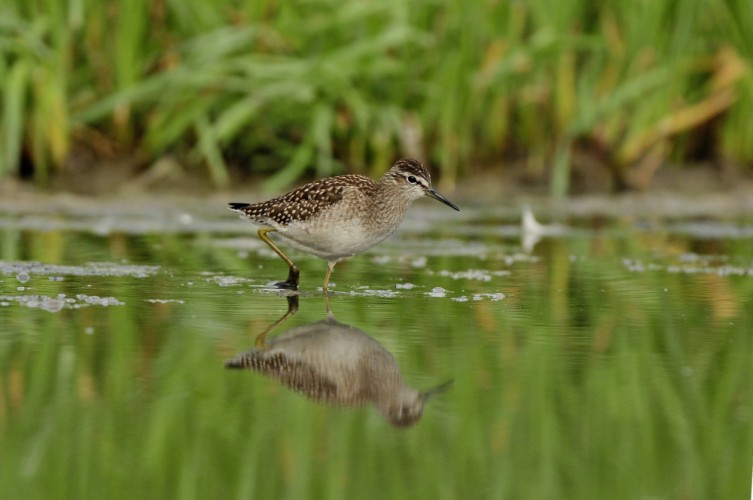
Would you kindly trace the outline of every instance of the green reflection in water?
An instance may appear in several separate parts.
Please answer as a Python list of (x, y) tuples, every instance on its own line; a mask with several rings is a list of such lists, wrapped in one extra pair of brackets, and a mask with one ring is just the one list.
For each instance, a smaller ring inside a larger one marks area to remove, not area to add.
[[(285, 298), (260, 286), (284, 272), (275, 258), (214, 245), (214, 235), (97, 236), (53, 231), (43, 233), (4, 230), (2, 248), (5, 269), (0, 282), (0, 498), (586, 498), (740, 498), (748, 495), (753, 447), (753, 340), (753, 255), (750, 240), (700, 241), (655, 232), (543, 240), (530, 258), (515, 255), (495, 236), (480, 237), (469, 243), (486, 245), (480, 254), (423, 252), (410, 244), (435, 236), (410, 236), (341, 265), (331, 302), (338, 319), (366, 332), (395, 357), (405, 378), (416, 388), (454, 378), (454, 387), (428, 404), (420, 421), (408, 429), (394, 429), (372, 408), (341, 408), (318, 404), (260, 375), (227, 371), (222, 363), (245, 349), (287, 309)], [(319, 261), (302, 259), (301, 309), (284, 328), (321, 321), (326, 306), (317, 286), (324, 270)], [(27, 282), (8, 262), (38, 260), (58, 268), (29, 267)], [(83, 265), (88, 262), (114, 263), (105, 269)]]

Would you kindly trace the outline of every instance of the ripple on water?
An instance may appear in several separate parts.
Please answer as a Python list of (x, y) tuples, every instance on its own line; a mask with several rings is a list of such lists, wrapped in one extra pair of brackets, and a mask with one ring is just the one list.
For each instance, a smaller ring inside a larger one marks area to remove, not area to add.
[(100, 276), (121, 277), (125, 276), (143, 278), (153, 275), (159, 270), (161, 266), (151, 265), (132, 265), (103, 262), (95, 262), (82, 265), (69, 265), (49, 264), (31, 261), (26, 262), (6, 261), (0, 261), (0, 274), (15, 275), (20, 282), (26, 282), (34, 275), (54, 276), (57, 280), (60, 276)]
[(125, 303), (113, 297), (102, 297), (82, 294), (78, 294), (74, 297), (69, 297), (64, 294), (60, 294), (54, 296), (31, 294), (14, 296), (8, 295), (0, 295), (0, 307), (8, 307), (15, 303), (22, 306), (35, 309), (39, 309), (54, 313), (59, 312), (64, 309), (78, 309), (91, 306), (100, 306), (105, 307), (126, 305)]
[(504, 271), (493, 271), (478, 269), (468, 269), (470, 270), (454, 272), (447, 270), (441, 270), (437, 272), (429, 271), (430, 274), (436, 274), (443, 277), (448, 277), (454, 280), (458, 280), (462, 279), (469, 280), (474, 280), (488, 282), (494, 277), (510, 276), (511, 272), (506, 270)]
[(645, 262), (641, 259), (627, 258), (623, 258), (622, 262), (624, 266), (628, 271), (637, 273), (654, 272), (664, 272), (674, 274), (708, 274), (720, 276), (753, 276), (753, 265), (744, 266), (728, 264), (725, 259), (721, 259), (709, 256), (698, 256), (692, 257), (688, 255), (683, 255), (678, 264), (672, 263), (667, 264), (651, 262)]

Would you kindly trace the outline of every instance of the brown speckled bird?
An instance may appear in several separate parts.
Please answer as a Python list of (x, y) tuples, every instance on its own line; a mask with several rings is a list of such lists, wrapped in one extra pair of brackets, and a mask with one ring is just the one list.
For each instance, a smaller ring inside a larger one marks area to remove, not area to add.
[(328, 261), (328, 267), (322, 290), (327, 290), (332, 270), (339, 261), (364, 251), (391, 235), (404, 219), (407, 209), (416, 199), (426, 196), (436, 199), (456, 210), (460, 208), (432, 189), (430, 174), (421, 163), (413, 159), (401, 159), (378, 181), (359, 175), (347, 175), (331, 177), (312, 182), (274, 199), (256, 204), (230, 203), (228, 208), (239, 213), (259, 227), (258, 236), (288, 264), (289, 272), (287, 281), (276, 283), (277, 287), (297, 289), (299, 281), (299, 268), (270, 239), (267, 233), (275, 232), (293, 247)]
[(327, 404), (346, 406), (360, 406), (371, 402), (380, 411), (391, 425), (405, 427), (415, 424), (422, 416), (425, 404), (432, 397), (445, 391), (453, 382), (448, 382), (423, 392), (417, 390), (405, 383), (398, 364), (393, 356), (371, 336), (352, 326), (338, 322), (331, 314), (326, 319), (315, 323), (294, 327), (268, 341), (257, 339), (257, 348), (240, 354), (224, 362), (227, 368), (251, 369), (280, 381), (293, 390), (315, 401)]

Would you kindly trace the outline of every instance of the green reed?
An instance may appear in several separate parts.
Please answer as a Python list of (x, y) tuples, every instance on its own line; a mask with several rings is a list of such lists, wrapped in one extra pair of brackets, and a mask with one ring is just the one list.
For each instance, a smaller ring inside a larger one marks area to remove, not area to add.
[[(657, 247), (689, 252), (693, 242), (663, 235), (621, 234), (621, 239), (577, 237), (541, 243), (535, 251), (540, 261), (504, 265), (489, 255), (483, 266), (496, 266), (512, 274), (491, 283), (443, 278), (397, 263), (376, 274), (367, 254), (353, 259), (340, 271), (343, 284), (367, 282), (374, 289), (393, 287), (398, 275), (424, 289), (439, 285), (455, 293), (505, 292), (504, 301), (459, 302), (425, 296), (419, 291), (396, 300), (333, 294), (333, 308), (339, 320), (369, 332), (396, 356), (408, 381), (422, 388), (453, 378), (454, 387), (431, 404), (415, 428), (392, 430), (372, 408), (338, 409), (315, 404), (254, 373), (223, 370), (221, 361), (253, 345), (253, 337), (283, 313), (286, 301), (281, 296), (261, 294), (246, 286), (220, 287), (201, 272), (208, 270), (263, 279), (285, 271), (276, 259), (237, 256), (237, 251), (206, 247), (212, 238), (166, 235), (97, 237), (57, 232), (15, 234), (4, 232), (1, 259), (23, 258), (70, 264), (102, 260), (161, 265), (162, 272), (145, 278), (70, 276), (59, 282), (34, 275), (28, 284), (34, 293), (113, 296), (126, 302), (126, 306), (70, 309), (55, 313), (15, 306), (0, 309), (0, 497), (47, 498), (208, 498), (624, 498), (653, 497), (738, 498), (748, 494), (751, 465), (752, 292), (751, 277), (659, 271), (629, 272), (621, 261), (625, 256), (667, 266), (675, 261), (671, 255), (657, 255)], [(323, 319), (324, 305), (320, 295), (303, 293), (300, 312), (280, 329)], [(750, 265), (751, 242), (737, 239), (716, 247), (729, 264)], [(427, 269), (462, 270), (479, 266), (476, 257), (430, 257)], [(0, 276), (0, 294), (18, 294), (15, 276)], [(301, 259), (304, 276), (324, 272), (321, 261)], [(150, 298), (185, 299), (185, 304), (147, 303)]]
[(99, 2), (92, 0), (27, 2), (10, 0), (0, 8), (0, 90), (0, 176), (18, 175), (22, 158), (42, 183), (53, 169), (64, 170), (74, 148), (87, 148), (103, 158), (126, 154), (147, 165), (164, 156), (176, 156), (194, 168), (202, 168), (215, 185), (228, 185), (230, 166), (271, 176), (266, 187), (276, 191), (312, 170), (319, 176), (346, 170), (381, 172), (396, 155), (421, 155), (440, 168), (444, 182), (450, 184), (469, 171), (522, 158), (530, 172), (548, 178), (554, 194), (567, 193), (570, 168), (582, 151), (605, 153), (602, 159), (619, 188), (648, 186), (655, 170), (668, 161), (719, 159), (743, 166), (753, 162), (753, 143), (743, 124), (753, 111), (753, 77), (750, 70), (753, 9), (746, 0), (691, 0), (684, 2), (576, 2), (553, 9), (549, 1), (478, 3), (414, 1), (410, 2), (292, 2), (221, 0), (209, 4), (200, 0), (154, 4), (144, 0)]

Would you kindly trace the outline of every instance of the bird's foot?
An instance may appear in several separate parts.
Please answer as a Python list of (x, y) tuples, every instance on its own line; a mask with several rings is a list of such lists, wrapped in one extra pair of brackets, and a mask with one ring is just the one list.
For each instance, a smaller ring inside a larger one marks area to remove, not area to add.
[(290, 267), (289, 274), (287, 280), (280, 282), (275, 283), (274, 286), (278, 288), (288, 289), (293, 290), (297, 290), (299, 282), (299, 275), (300, 273), (298, 267)]
[(281, 282), (277, 282), (273, 284), (274, 287), (282, 289), (295, 290), (299, 289), (298, 288), (298, 282), (282, 281)]

